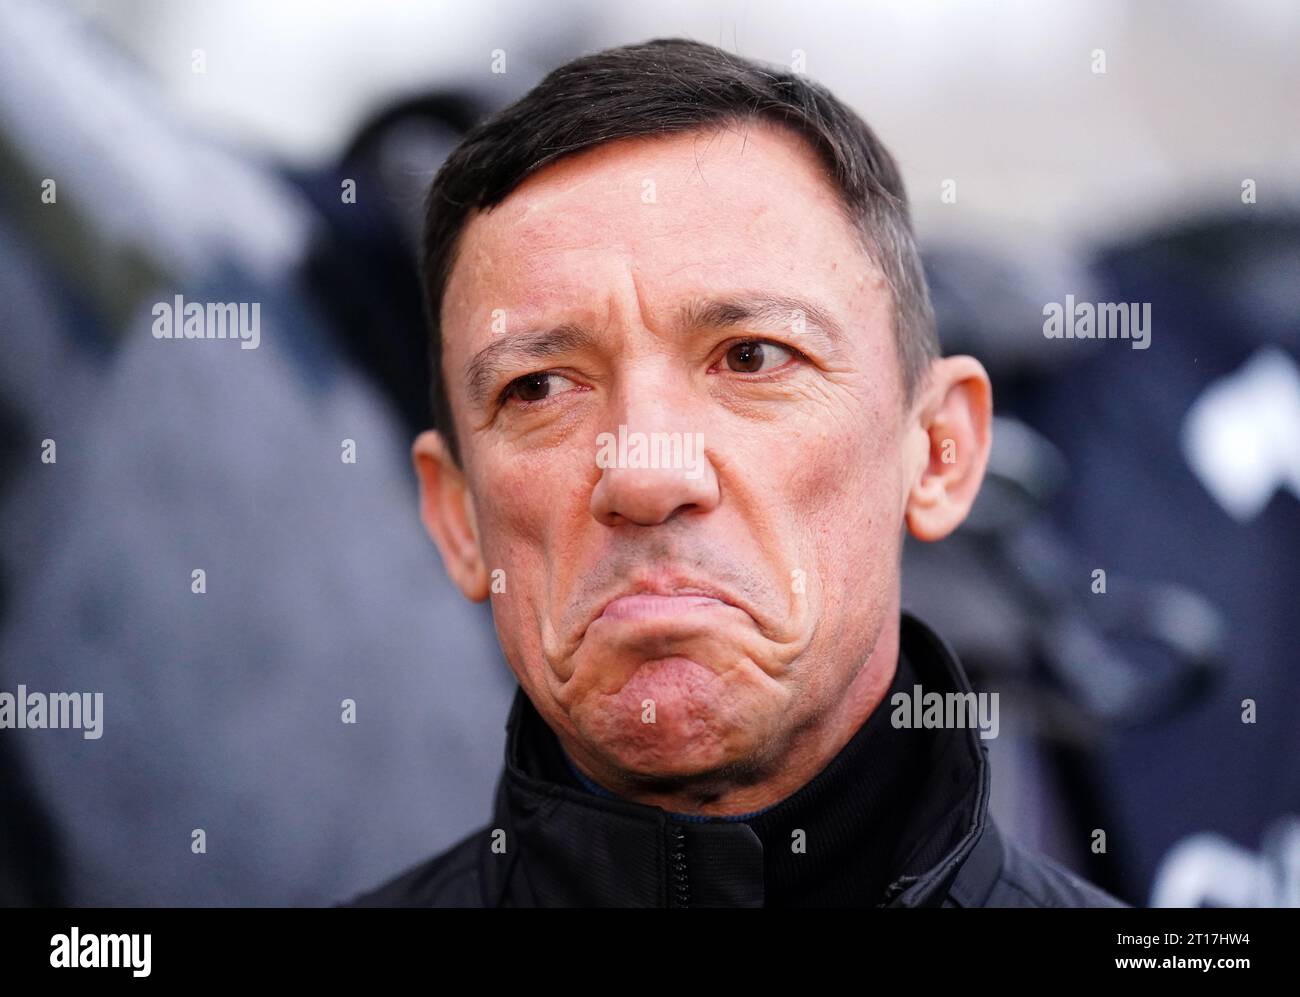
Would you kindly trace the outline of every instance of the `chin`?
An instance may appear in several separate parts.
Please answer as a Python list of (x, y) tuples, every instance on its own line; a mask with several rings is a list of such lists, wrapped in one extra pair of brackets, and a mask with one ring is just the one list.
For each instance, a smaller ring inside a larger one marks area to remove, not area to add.
[(672, 778), (696, 775), (732, 765), (758, 749), (765, 726), (761, 721), (766, 714), (754, 688), (688, 658), (674, 657), (648, 661), (639, 666), (618, 692), (585, 702), (571, 713), (571, 718), (585, 739), (598, 746), (602, 754), (626, 771), (650, 777)]

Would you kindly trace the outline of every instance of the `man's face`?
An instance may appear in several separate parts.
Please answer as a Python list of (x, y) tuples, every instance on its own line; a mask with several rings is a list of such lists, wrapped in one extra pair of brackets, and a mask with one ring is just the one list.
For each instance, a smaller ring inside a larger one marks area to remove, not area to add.
[[(898, 608), (901, 530), (910, 487), (928, 459), (928, 442), (907, 417), (886, 282), (864, 253), (813, 150), (784, 129), (756, 123), (742, 128), (620, 141), (563, 160), (533, 175), (493, 211), (471, 219), (443, 303), (444, 370), (461, 442), (467, 544), (443, 558), (480, 562), (501, 645), (522, 686), (571, 754), (591, 772), (672, 779), (755, 772), (782, 756), (794, 738), (837, 708)], [(657, 434), (677, 434), (678, 451), (651, 455)], [(472, 596), (481, 584), (457, 577)]]

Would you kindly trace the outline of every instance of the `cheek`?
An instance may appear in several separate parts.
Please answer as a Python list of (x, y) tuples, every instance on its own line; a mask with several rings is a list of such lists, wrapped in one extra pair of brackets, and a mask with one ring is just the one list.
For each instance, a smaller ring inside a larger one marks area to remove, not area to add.
[(471, 486), (485, 554), (513, 559), (524, 552), (546, 548), (582, 522), (578, 514), (587, 512), (590, 489), (589, 468), (577, 456), (558, 449), (550, 449), (532, 454), (484, 455), (472, 470)]
[(545, 504), (539, 490), (524, 487), (512, 470), (506, 469), (499, 473), (488, 474), (475, 484), (476, 510), (483, 553), (492, 583), (490, 587), (490, 604), (498, 641), (506, 659), (520, 681), (529, 685), (542, 667), (539, 653), (541, 630), (539, 624), (548, 601), (547, 568), (541, 541), (546, 525), (543, 519)]
[(579, 461), (568, 462), (554, 452), (540, 455), (497, 461), (480, 460), (472, 472), (472, 486), (482, 549), (489, 572), (501, 569), (505, 591), (492, 591), (493, 612), (500, 626), (507, 620), (525, 625), (512, 627), (514, 635), (537, 634), (537, 621), (545, 618), (552, 602), (568, 590), (567, 569), (574, 565), (585, 520), (589, 520), (590, 471)]
[[(799, 458), (788, 467), (789, 477), (782, 483), (817, 573), (825, 609), (833, 614), (836, 603), (859, 601), (882, 592), (894, 577), (902, 522), (899, 514), (900, 452), (897, 424), (872, 408), (860, 408), (854, 420), (816, 434), (807, 434), (796, 449)], [(868, 431), (871, 426), (881, 427), (880, 431)]]

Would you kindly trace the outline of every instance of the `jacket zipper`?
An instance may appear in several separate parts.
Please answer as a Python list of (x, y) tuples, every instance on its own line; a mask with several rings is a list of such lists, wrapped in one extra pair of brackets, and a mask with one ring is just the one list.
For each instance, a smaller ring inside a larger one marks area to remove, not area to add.
[(672, 825), (671, 832), (669, 864), (669, 907), (689, 907), (690, 896), (686, 857), (686, 836), (683, 828), (678, 825)]

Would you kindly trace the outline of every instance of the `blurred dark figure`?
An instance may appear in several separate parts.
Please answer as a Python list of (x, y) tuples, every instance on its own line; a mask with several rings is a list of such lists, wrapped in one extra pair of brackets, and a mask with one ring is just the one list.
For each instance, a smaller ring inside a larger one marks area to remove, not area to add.
[[(1006, 695), (1011, 728), (995, 744), (994, 811), (1027, 840), (1133, 903), (1274, 905), (1300, 897), (1300, 837), (1277, 830), (1299, 809), (1300, 676), (1288, 652), (1300, 634), (1293, 607), (1297, 585), (1296, 537), (1300, 537), (1300, 378), (1298, 371), (1300, 224), (1295, 217), (1243, 205), (1243, 218), (1202, 220), (1099, 251), (1089, 265), (1039, 251), (1016, 259), (950, 247), (929, 254), (944, 349), (978, 354), (994, 378), (999, 416), (988, 483), (966, 528), (941, 549), (909, 546), (907, 602), (945, 631), (984, 687)], [(1093, 302), (1151, 302), (1154, 319), (1151, 348), (1136, 352), (1124, 341), (1046, 339), (1042, 307), (1067, 295)], [(1247, 699), (1259, 706), (1254, 723), (1242, 723)], [(1269, 840), (1273, 858), (1245, 858)], [(1242, 867), (1257, 870), (1243, 886)], [(1199, 847), (1177, 848), (1189, 836)]]
[[(451, 589), (419, 526), (408, 448), (413, 428), (424, 426), (424, 324), (397, 207), (368, 172), (373, 144), (363, 135), (341, 170), (303, 178), (187, 133), (132, 68), (59, 7), (18, 4), (0, 8), (0, 295), (4, 300), (6, 360), (0, 367), (0, 409), (4, 422), (0, 689), (104, 693), (103, 737), (89, 741), (74, 730), (6, 730), (1, 738), (0, 901), (17, 904), (328, 904), (451, 842), (487, 811), (512, 689), (486, 614)], [(261, 310), (261, 346), (249, 351), (230, 341), (162, 341), (151, 336), (151, 306), (180, 294), (188, 301), (258, 302)], [(465, 117), (452, 114), (434, 130), (448, 144)], [(427, 182), (441, 157), (427, 147), (416, 184)], [(357, 180), (355, 204), (340, 201), (342, 178)], [(41, 462), (45, 439), (57, 444), (57, 460)], [(356, 464), (343, 463), (344, 440), (355, 444)], [(205, 592), (194, 590), (194, 569), (206, 571)], [(453, 101), (427, 103), (430, 121)]]

